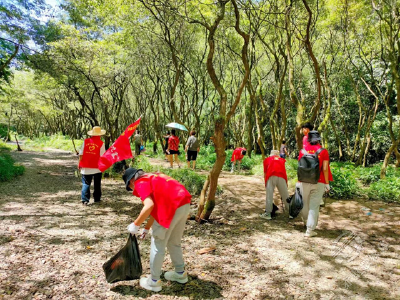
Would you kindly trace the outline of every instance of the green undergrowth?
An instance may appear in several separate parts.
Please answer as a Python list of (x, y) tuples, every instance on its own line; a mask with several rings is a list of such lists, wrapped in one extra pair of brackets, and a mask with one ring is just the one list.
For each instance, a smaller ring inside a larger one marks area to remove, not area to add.
[[(138, 169), (142, 169), (146, 172), (160, 172), (169, 176), (177, 180), (184, 185), (191, 195), (200, 195), (202, 189), (206, 178), (206, 176), (200, 174), (190, 169), (184, 167), (171, 169), (167, 168), (161, 168), (158, 166), (151, 165), (148, 158), (144, 156), (140, 156), (132, 161), (130, 160), (127, 162), (130, 166)], [(122, 175), (113, 173), (115, 174), (111, 174), (112, 177), (119, 177)], [(106, 172), (110, 173), (112, 171), (108, 170)], [(217, 192), (221, 192), (220, 187)]]
[(23, 174), (25, 170), (23, 166), (16, 164), (15, 163), (12, 157), (11, 157), (9, 153), (10, 149), (4, 142), (0, 141), (0, 182), (9, 181), (13, 179), (15, 177)]
[[(21, 137), (21, 139), (23, 142), (23, 149), (29, 150), (42, 151), (46, 151), (46, 148), (50, 148), (63, 150), (72, 152), (76, 152), (75, 151), (72, 141), (68, 136), (64, 136), (59, 134), (48, 136), (44, 135), (40, 137), (32, 139)], [(75, 146), (78, 152), (83, 143), (83, 139), (81, 140), (74, 140)]]

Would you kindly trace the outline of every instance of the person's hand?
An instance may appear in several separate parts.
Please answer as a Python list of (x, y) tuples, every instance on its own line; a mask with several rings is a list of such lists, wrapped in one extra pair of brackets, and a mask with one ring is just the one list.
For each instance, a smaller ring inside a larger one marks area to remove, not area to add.
[(141, 233), (140, 238), (141, 239), (145, 239), (147, 235), (149, 232), (149, 230), (145, 228), (144, 227)]
[(140, 226), (138, 226), (133, 223), (131, 223), (131, 224), (127, 226), (127, 231), (134, 235), (135, 234), (137, 234), (139, 232)]
[(325, 192), (329, 192), (330, 190), (330, 185), (329, 184), (325, 184), (324, 190)]

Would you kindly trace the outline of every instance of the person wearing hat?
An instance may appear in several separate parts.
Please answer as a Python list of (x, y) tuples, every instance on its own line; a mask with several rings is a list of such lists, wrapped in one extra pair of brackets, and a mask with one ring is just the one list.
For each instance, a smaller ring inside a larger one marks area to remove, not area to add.
[(88, 205), (90, 198), (90, 186), (93, 179), (94, 183), (94, 190), (93, 194), (94, 202), (97, 203), (101, 201), (101, 182), (102, 174), (98, 167), (98, 163), (100, 158), (105, 152), (105, 146), (103, 142), (99, 137), (103, 135), (107, 132), (98, 126), (94, 126), (92, 130), (88, 131), (89, 138), (85, 139), (79, 153), (79, 160), (78, 167), (82, 175), (82, 185), (81, 200), (83, 205)]
[(234, 171), (236, 162), (238, 162), (238, 169), (240, 172), (240, 167), (241, 161), (246, 154), (247, 152), (246, 148), (239, 148), (241, 147), (237, 148), (233, 151), (231, 159), (232, 165), (231, 169), (231, 173), (235, 172)]
[(142, 231), (141, 237), (145, 238), (151, 227), (152, 233), (150, 255), (150, 264), (151, 276), (140, 278), (140, 286), (148, 290), (159, 292), (162, 288), (160, 278), (166, 247), (168, 250), (175, 270), (166, 272), (163, 277), (170, 281), (175, 281), (182, 284), (187, 282), (188, 278), (183, 258), (181, 242), (187, 218), (190, 211), (191, 196), (184, 186), (176, 180), (166, 175), (159, 173), (146, 173), (141, 169), (129, 168), (124, 172), (123, 178), (127, 191), (133, 191), (133, 195), (140, 198), (144, 205), (138, 217), (126, 229), (132, 234), (138, 234), (141, 225), (149, 216), (149, 219)]
[(286, 159), (279, 157), (279, 150), (271, 150), (270, 156), (264, 160), (263, 165), (264, 171), (264, 175), (266, 191), (266, 208), (264, 213), (259, 216), (268, 220), (272, 219), (271, 213), (275, 212), (274, 211), (273, 198), (273, 194), (276, 186), (278, 189), (279, 193), (285, 204), (286, 211), (288, 211), (288, 204), (286, 200), (289, 196), (288, 192), (287, 179), (287, 175), (285, 165)]
[[(316, 184), (304, 182), (301, 182), (303, 204), (303, 208), (301, 212), (302, 218), (307, 228), (305, 235), (307, 237), (312, 237), (318, 235), (315, 231), (318, 221), (320, 204), (322, 200), (324, 192), (329, 192), (330, 188), (329, 182), (334, 180), (333, 179), (329, 164), (330, 160), (328, 151), (324, 148), (318, 155), (320, 171), (320, 176)], [(322, 147), (320, 143), (321, 139), (320, 135), (318, 131), (310, 131), (308, 134), (308, 145), (303, 149), (310, 154), (314, 154)], [(303, 151), (300, 151), (299, 161), (304, 154)]]

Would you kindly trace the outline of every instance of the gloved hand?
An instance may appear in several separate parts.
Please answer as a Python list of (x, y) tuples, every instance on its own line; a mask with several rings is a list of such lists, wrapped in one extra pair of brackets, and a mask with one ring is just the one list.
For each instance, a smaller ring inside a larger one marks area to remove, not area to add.
[(141, 233), (140, 238), (141, 239), (145, 239), (147, 235), (149, 232), (149, 230), (144, 228), (143, 229)]
[(140, 226), (138, 226), (133, 223), (131, 223), (131, 224), (127, 226), (127, 228), (128, 232), (129, 232), (134, 235), (135, 234), (137, 234), (139, 232)]
[(324, 190), (325, 192), (329, 192), (330, 190), (330, 185), (329, 184), (325, 184)]

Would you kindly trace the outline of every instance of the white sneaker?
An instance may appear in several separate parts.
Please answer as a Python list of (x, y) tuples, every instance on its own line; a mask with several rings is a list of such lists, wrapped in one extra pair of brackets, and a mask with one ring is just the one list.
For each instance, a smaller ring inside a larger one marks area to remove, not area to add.
[(151, 276), (147, 276), (149, 277), (144, 277), (140, 278), (140, 286), (145, 289), (148, 290), (155, 292), (158, 292), (162, 290), (161, 280), (159, 280), (155, 282), (151, 279)]
[(266, 213), (266, 212), (262, 214), (260, 214), (260, 216), (261, 218), (269, 220), (272, 220), (271, 214), (270, 213)]
[(175, 281), (183, 284), (188, 282), (188, 278), (186, 270), (183, 274), (178, 274), (177, 272), (173, 271), (169, 271), (164, 274), (165, 279), (171, 281)]
[(290, 215), (289, 214), (289, 219), (293, 219), (294, 218)]
[(311, 230), (308, 230), (308, 228), (305, 234), (305, 237), (312, 237), (317, 236), (317, 233), (315, 231)]

